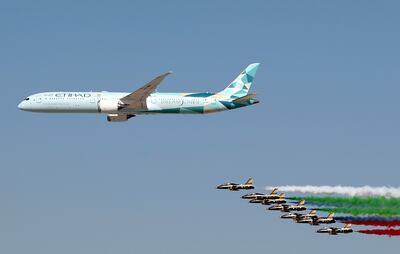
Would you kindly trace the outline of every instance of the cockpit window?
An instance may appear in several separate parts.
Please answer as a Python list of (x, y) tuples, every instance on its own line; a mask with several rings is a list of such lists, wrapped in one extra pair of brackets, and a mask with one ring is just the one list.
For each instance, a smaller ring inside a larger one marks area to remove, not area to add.
[(28, 101), (29, 99), (29, 97), (25, 98), (25, 101)]

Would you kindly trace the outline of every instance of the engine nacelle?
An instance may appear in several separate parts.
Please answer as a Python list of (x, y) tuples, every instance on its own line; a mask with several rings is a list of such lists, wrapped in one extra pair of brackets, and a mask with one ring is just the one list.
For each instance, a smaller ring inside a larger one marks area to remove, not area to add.
[(100, 100), (98, 105), (99, 105), (100, 112), (105, 113), (113, 113), (117, 112), (119, 108), (119, 104), (118, 100)]
[(126, 121), (130, 118), (135, 116), (135, 115), (119, 114), (108, 114), (107, 117), (107, 121), (110, 122), (122, 122)]

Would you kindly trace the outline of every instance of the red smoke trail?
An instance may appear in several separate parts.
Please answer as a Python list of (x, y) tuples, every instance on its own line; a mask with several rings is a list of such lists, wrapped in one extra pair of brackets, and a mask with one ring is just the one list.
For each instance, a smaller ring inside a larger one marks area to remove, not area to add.
[(391, 227), (389, 228), (400, 226), (400, 221), (386, 221), (368, 220), (345, 220), (344, 223), (356, 225), (374, 226), (378, 226)]
[(400, 230), (398, 229), (373, 229), (369, 230), (361, 230), (357, 231), (360, 233), (367, 234), (381, 235), (394, 236), (400, 236)]

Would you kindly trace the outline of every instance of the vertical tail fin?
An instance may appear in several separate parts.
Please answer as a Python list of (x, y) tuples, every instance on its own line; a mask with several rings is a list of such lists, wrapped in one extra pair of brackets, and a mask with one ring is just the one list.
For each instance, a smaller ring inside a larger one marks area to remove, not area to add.
[(300, 200), (298, 204), (300, 206), (304, 206), (305, 204), (305, 200)]
[(253, 178), (250, 177), (245, 183), (245, 185), (253, 185), (254, 183), (254, 182)]
[(278, 188), (274, 188), (271, 192), (270, 195), (272, 195), (277, 194), (278, 190)]
[(333, 219), (334, 217), (334, 213), (332, 212), (328, 214), (327, 218), (329, 219)]
[(317, 212), (316, 209), (312, 209), (309, 213), (309, 215), (313, 216), (316, 215)]
[(345, 224), (344, 228), (347, 229), (351, 229), (351, 224)]
[(230, 83), (231, 84), (219, 93), (222, 94), (225, 99), (229, 99), (234, 100), (236, 99), (247, 95), (251, 86), (251, 85), (256, 73), (259, 66), (259, 63), (255, 63), (248, 65), (246, 69), (241, 72), (237, 78)]

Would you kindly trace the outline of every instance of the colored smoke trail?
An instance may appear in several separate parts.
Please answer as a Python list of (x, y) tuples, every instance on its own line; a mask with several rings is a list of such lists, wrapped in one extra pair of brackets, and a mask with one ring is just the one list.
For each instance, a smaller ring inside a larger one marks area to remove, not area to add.
[(343, 223), (351, 224), (356, 225), (373, 226), (378, 226), (387, 227), (391, 228), (400, 226), (400, 221), (392, 221), (394, 222), (386, 221), (375, 221), (371, 220), (359, 221), (348, 220), (350, 221), (343, 221)]
[(398, 229), (372, 229), (368, 230), (361, 230), (357, 231), (360, 233), (367, 234), (381, 235), (394, 236), (400, 236), (400, 230)]
[(371, 216), (366, 217), (352, 216), (337, 216), (339, 217), (335, 217), (335, 219), (344, 223), (348, 223), (356, 225), (373, 226), (374, 226), (395, 227), (400, 226), (400, 217), (391, 217)]
[(311, 193), (316, 194), (337, 194), (351, 196), (382, 196), (389, 197), (400, 198), (400, 188), (388, 187), (377, 187), (365, 186), (361, 187), (343, 186), (314, 186), (309, 185), (305, 186), (285, 186), (265, 187), (270, 190), (277, 187), (280, 191), (287, 192)]
[(324, 207), (322, 208), (318, 208), (318, 210), (328, 212), (356, 215), (369, 215), (390, 216), (395, 216), (400, 215), (400, 207), (392, 208), (386, 208), (376, 207), (378, 208), (372, 207), (334, 207), (330, 208)]
[(400, 207), (400, 198), (396, 198), (376, 197), (377, 196), (369, 197), (344, 197), (322, 196), (307, 196), (303, 197), (290, 197), (289, 199), (295, 200), (299, 200), (304, 199), (309, 203), (318, 204), (330, 205), (339, 206), (360, 206), (364, 207), (368, 206), (379, 207), (392, 207), (396, 208)]

